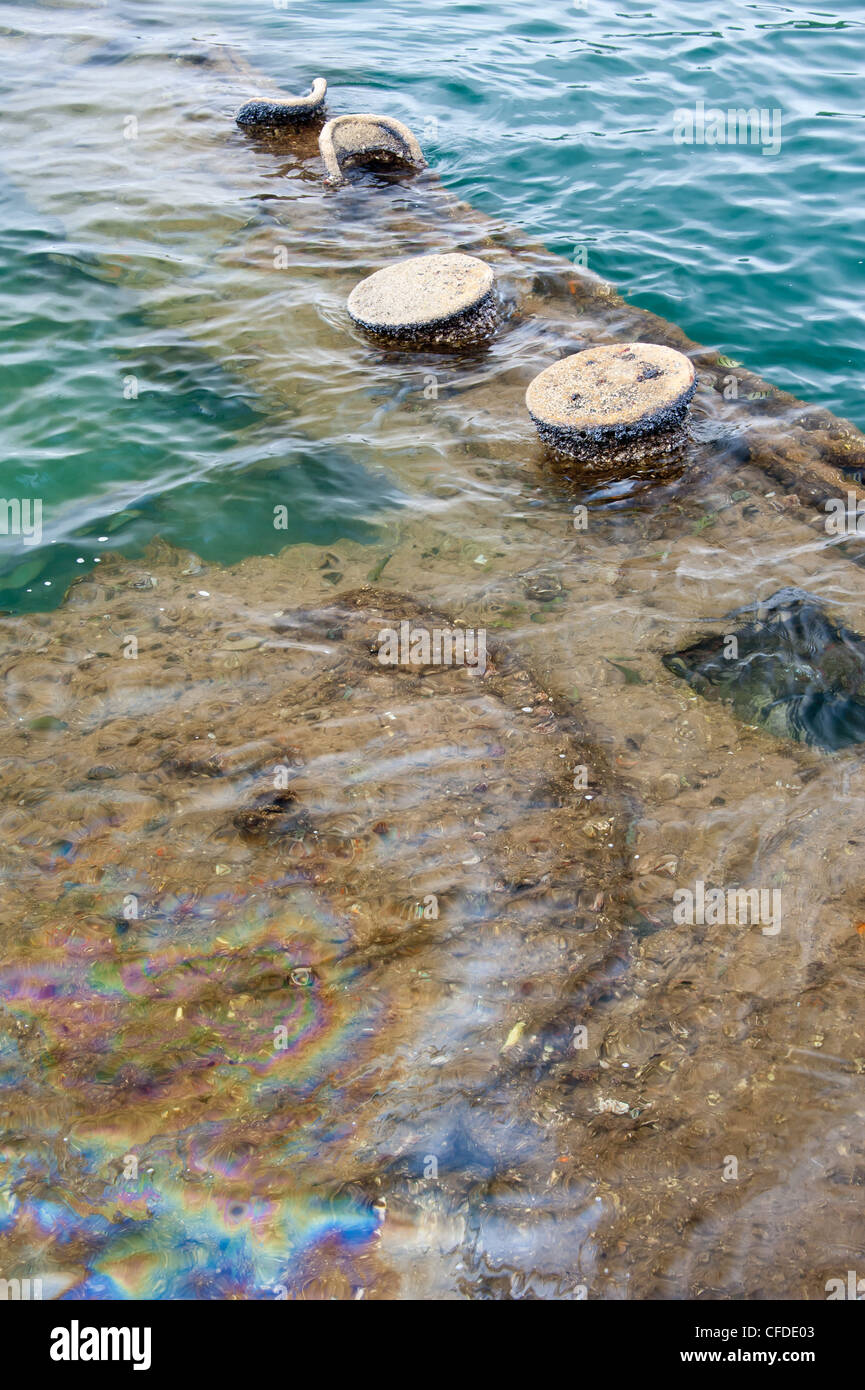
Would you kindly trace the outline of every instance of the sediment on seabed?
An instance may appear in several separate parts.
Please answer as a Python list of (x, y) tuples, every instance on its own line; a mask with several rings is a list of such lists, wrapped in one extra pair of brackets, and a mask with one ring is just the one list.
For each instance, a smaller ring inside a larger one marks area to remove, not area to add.
[[(626, 882), (625, 799), (605, 754), (590, 743), (572, 707), (547, 693), (501, 642), (490, 645), (483, 675), (464, 668), (390, 670), (376, 659), (375, 633), (402, 620), (431, 629), (449, 621), (406, 596), (365, 586), (321, 604), (303, 564), (278, 574), (271, 601), (297, 605), (261, 614), (260, 581), (274, 563), (254, 562), (225, 577), (207, 597), (189, 589), (179, 554), (154, 548), (158, 585), (133, 591), (137, 575), (119, 560), (74, 589), (41, 653), (39, 620), (15, 623), (16, 656), (4, 662), (5, 692), (23, 714), (0, 734), (7, 793), (4, 830), (32, 853), (7, 856), (3, 984), (10, 1034), (32, 1081), (7, 1106), (13, 1176), (46, 1201), (72, 1204), (57, 1221), (63, 1277), (73, 1286), (131, 1288), (142, 1298), (167, 1287), (176, 1296), (257, 1295), (274, 1282), (326, 1296), (396, 1291), (375, 1199), (396, 1200), (394, 1267), (407, 1260), (405, 1225), (431, 1218), (398, 1175), (432, 1147), (438, 1155), (434, 1200), (452, 1242), (471, 1240), (454, 1211), (475, 1181), (441, 1137), (475, 1130), (467, 1095), (485, 1112), (482, 1167), (528, 1172), (555, 1161), (553, 1130), (542, 1139), (532, 1118), (540, 1079), (564, 1067), (588, 997), (603, 993), (628, 958), (620, 895)], [(472, 1009), (479, 974), (495, 961), (495, 970), (534, 993), (533, 1035), (522, 1040), (520, 989), (510, 1003), (507, 1033)], [(140, 657), (124, 663), (101, 651), (128, 617), (132, 592)], [(28, 1256), (31, 1202), (22, 1202), (20, 1223), (6, 1236), (6, 1261)], [(194, 1257), (221, 1229), (237, 1238), (217, 1273)], [(29, 1137), (33, 1105), (67, 1148), (42, 1154)], [(558, 1000), (551, 981), (580, 960), (586, 980), (570, 999)], [(81, 1201), (108, 1221), (95, 1243), (74, 1215)], [(46, 756), (65, 790), (58, 807), (45, 808)], [(572, 796), (573, 767), (587, 767), (591, 800)], [(418, 1074), (399, 1063), (419, 1047), (430, 1061)], [(165, 1256), (188, 1222), (192, 1245)], [(123, 1177), (129, 1151), (136, 1156), (136, 1182)], [(35, 1084), (50, 1050), (55, 1071)], [(126, 1219), (110, 1230), (118, 1203)]]
[[(261, 84), (226, 54), (189, 64), (152, 51), (110, 66), (79, 35), (82, 10), (64, 9), (44, 39), (44, 91), (12, 94), (0, 118), (5, 172), (66, 229), (68, 256), (131, 292), (158, 339), (190, 341), (255, 387), (270, 410), (324, 449), (334, 441), (399, 481), (408, 501), (374, 545), (303, 546), (222, 570), (158, 544), (135, 561), (107, 555), (54, 613), (3, 620), (2, 1056), (9, 1098), (0, 1177), (9, 1200), (0, 1264), (8, 1278), (39, 1264), (48, 1288), (130, 1296), (479, 1297), (816, 1297), (865, 1234), (860, 1198), (863, 1036), (860, 842), (865, 793), (860, 751), (823, 752), (744, 724), (729, 707), (700, 699), (661, 662), (755, 597), (789, 585), (816, 592), (855, 631), (865, 594), (854, 542), (832, 545), (822, 529), (821, 500), (856, 490), (864, 443), (855, 428), (766, 385), (565, 262), (453, 198), (431, 171), (325, 186), (315, 131), (256, 142), (235, 129), (232, 116)], [(699, 370), (687, 469), (636, 496), (550, 471), (522, 403), (528, 381), (562, 351), (637, 338), (685, 350)], [(452, 357), (378, 349), (350, 324), (344, 303), (356, 280), (397, 257), (456, 248), (493, 265), (507, 310), (490, 344)], [(488, 671), (387, 669), (374, 658), (377, 629), (403, 622), (487, 629)], [(785, 915), (777, 936), (743, 922), (675, 924), (673, 891), (698, 882), (778, 887)], [(21, 131), (53, 148), (52, 174), (35, 173)], [(130, 108), (147, 112), (134, 152), (119, 136)], [(726, 1155), (738, 1156), (739, 1179), (722, 1180)]]

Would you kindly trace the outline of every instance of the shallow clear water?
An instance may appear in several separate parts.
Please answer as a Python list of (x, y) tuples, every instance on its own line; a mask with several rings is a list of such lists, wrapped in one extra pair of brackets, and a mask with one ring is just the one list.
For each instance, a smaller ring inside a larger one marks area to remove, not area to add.
[[(208, 5), (206, 16), (65, 4), (4, 14), (16, 80), (0, 115), (12, 278), (0, 293), (18, 331), (3, 421), (22, 460), (14, 488), (45, 498), (48, 551), (10, 552), (21, 596), (1, 626), (0, 1071), (5, 1116), (0, 1158), (0, 1270), (67, 1297), (819, 1298), (862, 1254), (865, 933), (860, 870), (865, 777), (861, 743), (830, 754), (762, 721), (755, 703), (703, 699), (663, 659), (741, 628), (741, 610), (786, 588), (806, 591), (840, 630), (862, 634), (862, 546), (828, 535), (818, 508), (821, 466), (862, 467), (862, 438), (729, 363), (737, 357), (812, 401), (858, 415), (841, 377), (859, 301), (840, 250), (827, 280), (763, 280), (727, 249), (743, 201), (702, 151), (675, 147), (661, 132), (680, 91), (768, 105), (746, 74), (779, 71), (794, 114), (821, 73), (839, 106), (852, 45), (843, 25), (774, 9), (733, 11), (729, 28), (659, 36), (659, 19), (446, 5), (398, 7), (321, 6), (249, 15)], [(585, 344), (644, 336), (690, 351), (701, 376), (684, 450), (620, 481), (575, 475), (544, 456), (522, 405), (527, 382), (555, 356)], [(345, 298), (358, 278), (392, 257), (445, 246), (479, 253), (497, 268), (503, 321), (488, 346), (446, 355), (371, 345), (346, 317)], [(230, 117), (266, 74), (296, 88), (322, 70), (332, 82), (332, 110), (379, 107), (425, 131), (433, 169), (414, 178), (366, 173), (338, 191), (323, 188), (315, 134), (254, 141)], [(817, 157), (786, 138), (780, 154), (715, 149), (738, 185), (755, 178), (750, 248), (782, 247), (786, 270), (855, 227), (853, 185), (833, 201)], [(402, 622), (483, 627), (491, 643), (487, 671), (386, 668), (375, 657), (377, 633)], [(573, 263), (565, 216), (597, 231), (588, 271), (614, 272), (613, 207), (642, 226), (624, 301)], [(773, 914), (750, 920), (706, 910), (706, 895), (756, 890)], [(850, 171), (858, 155), (842, 143), (825, 162)], [(666, 114), (640, 117), (654, 80)], [(704, 245), (681, 212), (693, 196)], [(674, 225), (657, 241), (655, 204)]]

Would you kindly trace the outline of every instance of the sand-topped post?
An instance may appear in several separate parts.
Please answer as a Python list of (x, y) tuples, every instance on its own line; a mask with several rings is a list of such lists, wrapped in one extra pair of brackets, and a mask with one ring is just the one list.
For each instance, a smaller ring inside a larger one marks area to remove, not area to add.
[(498, 320), (494, 295), (495, 276), (491, 267), (478, 258), (458, 253), (446, 253), (409, 258), (376, 272), (359, 283), (349, 295), (347, 306), (351, 318), (368, 332), (382, 338), (433, 345), (456, 346), (481, 340), (492, 333)]
[(647, 343), (601, 345), (567, 356), (541, 372), (529, 385), (525, 403), (543, 441), (555, 451), (584, 463), (611, 453), (632, 460), (645, 454), (668, 451), (679, 443), (688, 407), (696, 388), (696, 372), (690, 359), (673, 348)]

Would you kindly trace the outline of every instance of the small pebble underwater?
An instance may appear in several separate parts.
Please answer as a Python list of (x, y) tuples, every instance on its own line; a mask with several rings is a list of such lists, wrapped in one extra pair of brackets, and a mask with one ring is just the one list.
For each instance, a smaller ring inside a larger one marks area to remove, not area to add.
[(376, 3), (246, 7), (22, 2), (0, 10), (10, 81), (0, 118), (0, 310), (5, 326), (0, 564), (0, 1280), (39, 1280), (43, 1297), (65, 1300), (821, 1300), (864, 1257), (865, 946), (865, 449), (861, 173), (860, 16), (755, 5), (615, 14), (594, 6)]

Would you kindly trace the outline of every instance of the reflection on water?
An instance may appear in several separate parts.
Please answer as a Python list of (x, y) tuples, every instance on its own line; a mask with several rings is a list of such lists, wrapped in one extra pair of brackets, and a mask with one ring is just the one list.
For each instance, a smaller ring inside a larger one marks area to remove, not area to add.
[[(101, 549), (59, 609), (3, 619), (0, 751), (0, 1077), (5, 1099), (0, 1161), (0, 1269), (70, 1297), (819, 1297), (863, 1247), (861, 1081), (865, 1066), (861, 855), (865, 770), (860, 748), (814, 738), (814, 706), (795, 705), (800, 725), (753, 727), (777, 699), (858, 698), (862, 565), (822, 527), (820, 479), (863, 454), (857, 433), (738, 372), (740, 398), (724, 393), (731, 369), (593, 280), (455, 201), (431, 171), (412, 180), (363, 173), (341, 190), (324, 189), (314, 138), (255, 143), (230, 123), (251, 82), (223, 52), (184, 64), (154, 41), (124, 62), (131, 37), (102, 11), (21, 9), (16, 50), (40, 60), (44, 101), (33, 113), (30, 89), (12, 93), (5, 116), (29, 140), (4, 144), (5, 171), (65, 232), (68, 254), (134, 301), (141, 324), (240, 383), (258, 429), (291, 438), (291, 459), (260, 466), (261, 554), (229, 568), (156, 540), (130, 560)], [(701, 379), (680, 472), (613, 483), (551, 471), (522, 405), (527, 381), (554, 356), (593, 343), (649, 336), (693, 353)], [(478, 253), (495, 265), (508, 313), (487, 349), (451, 355), (382, 351), (351, 327), (344, 302), (355, 281), (393, 258), (436, 248)], [(342, 500), (326, 529), (285, 550), (272, 513), (306, 467), (313, 489), (327, 470), (356, 469), (357, 489), (390, 506), (378, 532), (361, 531)], [(378, 634), (403, 622), (488, 632), (487, 668), (382, 665)], [(781, 929), (771, 937), (745, 922), (676, 923), (673, 893), (697, 883), (778, 891)], [(722, 630), (725, 613), (755, 682), (708, 700), (663, 665), (672, 652), (707, 694), (723, 676), (715, 638), (683, 651), (701, 622)], [(122, 130), (130, 108), (143, 113), (134, 166)], [(752, 605), (790, 587), (807, 594), (761, 615)], [(201, 529), (242, 525), (227, 502)]]

